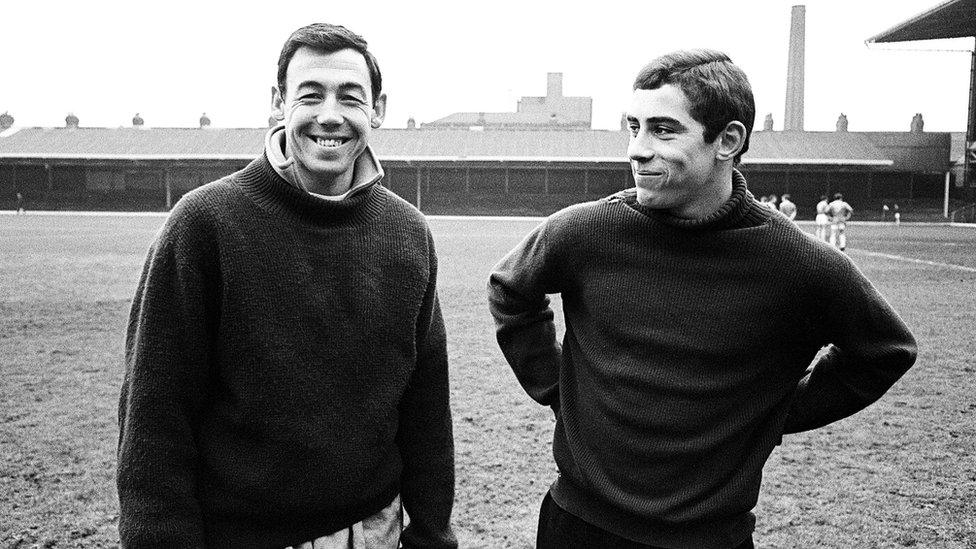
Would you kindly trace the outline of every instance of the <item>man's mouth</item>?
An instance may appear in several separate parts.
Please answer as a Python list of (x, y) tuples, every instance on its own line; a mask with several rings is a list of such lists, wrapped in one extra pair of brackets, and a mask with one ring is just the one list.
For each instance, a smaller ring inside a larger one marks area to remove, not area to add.
[(335, 148), (340, 146), (346, 143), (350, 139), (341, 137), (337, 138), (331, 138), (315, 137), (314, 139), (319, 146), (326, 148)]

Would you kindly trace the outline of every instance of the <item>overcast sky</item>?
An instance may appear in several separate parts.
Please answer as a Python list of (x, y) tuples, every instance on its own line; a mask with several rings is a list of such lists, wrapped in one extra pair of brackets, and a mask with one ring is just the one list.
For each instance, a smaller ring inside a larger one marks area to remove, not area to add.
[[(220, 127), (260, 127), (267, 121), (278, 52), (291, 30), (318, 21), (342, 24), (365, 37), (380, 62), (389, 103), (386, 127), (403, 127), (411, 115), (421, 124), (459, 111), (512, 112), (519, 97), (546, 95), (546, 72), (562, 72), (564, 95), (593, 97), (593, 127), (615, 130), (629, 99), (632, 79), (643, 64), (658, 55), (683, 47), (708, 47), (726, 51), (751, 79), (757, 103), (757, 128), (771, 112), (777, 129), (782, 129), (791, 6), (800, 2), (769, 0), (732, 2), (711, 0), (556, 2), (527, 0), (483, 2), (443, 1), (278, 1), (257, 3), (236, 1), (30, 0), (3, 3), (0, 13), (0, 110), (11, 112), (18, 126), (63, 126), (66, 113), (75, 112), (83, 126), (127, 126), (137, 111), (149, 126), (193, 127), (203, 111)], [(850, 131), (908, 130), (913, 113), (923, 112), (927, 131), (964, 131), (973, 38), (866, 46), (864, 40), (940, 3), (936, 0), (807, 0), (806, 5), (806, 130), (833, 130), (839, 112), (847, 113)]]

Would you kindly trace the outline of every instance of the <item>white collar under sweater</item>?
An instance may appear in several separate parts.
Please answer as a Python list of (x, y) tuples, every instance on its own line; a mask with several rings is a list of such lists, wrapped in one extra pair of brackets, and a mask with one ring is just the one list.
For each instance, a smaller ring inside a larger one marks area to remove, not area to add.
[(265, 138), (265, 150), (269, 163), (277, 174), (294, 187), (303, 190), (316, 197), (331, 201), (339, 201), (359, 193), (381, 180), (384, 175), (383, 169), (372, 150), (368, 145), (355, 162), (352, 182), (350, 188), (345, 193), (333, 196), (310, 192), (303, 183), (295, 166), (295, 157), (285, 157), (285, 126), (276, 126), (268, 131)]

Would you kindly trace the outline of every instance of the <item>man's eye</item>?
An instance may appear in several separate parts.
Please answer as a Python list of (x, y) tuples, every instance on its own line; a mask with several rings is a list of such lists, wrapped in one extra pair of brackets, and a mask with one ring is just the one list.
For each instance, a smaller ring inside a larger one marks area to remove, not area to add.
[(308, 94), (304, 94), (298, 97), (298, 100), (304, 102), (317, 101), (321, 99), (321, 95), (312, 93)]
[(663, 126), (655, 126), (652, 131), (657, 135), (666, 135), (673, 134), (674, 132), (671, 127)]
[(358, 96), (352, 95), (345, 95), (341, 97), (341, 100), (345, 102), (357, 103), (361, 104), (366, 102), (364, 99)]
[(628, 127), (631, 134), (636, 136), (639, 131), (639, 126), (635, 124), (630, 124)]

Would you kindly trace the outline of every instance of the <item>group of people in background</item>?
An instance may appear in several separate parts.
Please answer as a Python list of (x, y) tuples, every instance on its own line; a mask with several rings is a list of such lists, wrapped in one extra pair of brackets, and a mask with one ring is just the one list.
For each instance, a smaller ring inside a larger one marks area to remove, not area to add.
[[(828, 201), (827, 195), (821, 195), (821, 199), (816, 208), (816, 237), (820, 240), (827, 242), (841, 250), (845, 250), (847, 241), (846, 232), (846, 223), (850, 218), (854, 209), (844, 200), (842, 193), (835, 193), (832, 201)], [(797, 206), (791, 199), (790, 194), (784, 194), (777, 205), (777, 198), (775, 194), (761, 196), (759, 200), (760, 204), (774, 211), (778, 211), (791, 220), (795, 220), (797, 213)]]
[(797, 214), (797, 207), (795, 203), (791, 201), (791, 196), (788, 194), (784, 194), (777, 206), (777, 196), (774, 194), (760, 197), (760, 204), (765, 206), (774, 211), (778, 211), (784, 215), (790, 220), (794, 220)]
[(818, 239), (828, 242), (842, 251), (846, 249), (847, 238), (846, 233), (846, 223), (850, 218), (854, 209), (844, 200), (842, 193), (835, 193), (832, 201), (828, 201), (827, 195), (821, 195), (821, 199), (816, 206), (816, 235)]

